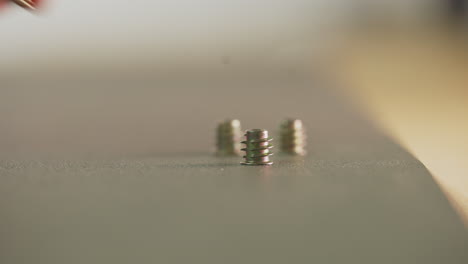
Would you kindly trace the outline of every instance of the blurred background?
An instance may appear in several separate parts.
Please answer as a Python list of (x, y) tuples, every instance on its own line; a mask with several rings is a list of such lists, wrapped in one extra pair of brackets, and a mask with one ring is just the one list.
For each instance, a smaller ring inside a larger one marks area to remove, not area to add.
[[(181, 145), (147, 144), (153, 138), (184, 138), (187, 127), (200, 133), (226, 115), (221, 109), (229, 104), (232, 110), (250, 106), (238, 102), (247, 96), (237, 94), (236, 87), (261, 78), (274, 78), (279, 73), (291, 76), (300, 73), (334, 83), (347, 98), (426, 165), (460, 214), (468, 217), (468, 85), (467, 1), (461, 0), (308, 0), (256, 0), (192, 0), (153, 1), (149, 0), (48, 0), (37, 12), (29, 12), (12, 5), (0, 9), (0, 153), (2, 158), (42, 155), (136, 153), (144, 151), (167, 152), (204, 152), (210, 144), (210, 137), (197, 140), (186, 138), (192, 145)], [(196, 114), (208, 101), (213, 104), (204, 111), (212, 114), (201, 116)], [(254, 123), (248, 117), (236, 115), (248, 125)], [(174, 117), (166, 118), (166, 112), (171, 112)], [(240, 84), (230, 81), (243, 79)], [(262, 113), (253, 113), (257, 119)], [(128, 134), (136, 137), (129, 141)]]

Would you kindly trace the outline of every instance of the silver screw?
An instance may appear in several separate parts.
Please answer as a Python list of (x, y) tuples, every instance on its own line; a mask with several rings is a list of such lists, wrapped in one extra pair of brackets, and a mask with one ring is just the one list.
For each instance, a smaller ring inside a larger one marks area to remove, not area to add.
[(240, 144), (241, 136), (241, 124), (239, 120), (235, 119), (229, 119), (220, 123), (217, 128), (217, 150), (216, 154), (219, 156), (236, 156), (240, 154), (240, 150), (241, 146)]
[(297, 119), (287, 119), (281, 123), (279, 132), (280, 150), (283, 153), (294, 155), (305, 155), (306, 153), (305, 147), (306, 143), (306, 138), (305, 129), (303, 124), (301, 120)]
[(271, 143), (272, 139), (269, 136), (267, 130), (259, 129), (253, 129), (245, 132), (246, 141), (241, 142), (247, 146), (241, 150), (246, 152), (244, 157), (245, 161), (240, 164), (244, 165), (269, 165), (274, 164), (269, 159), (272, 154), (271, 149), (273, 147)]

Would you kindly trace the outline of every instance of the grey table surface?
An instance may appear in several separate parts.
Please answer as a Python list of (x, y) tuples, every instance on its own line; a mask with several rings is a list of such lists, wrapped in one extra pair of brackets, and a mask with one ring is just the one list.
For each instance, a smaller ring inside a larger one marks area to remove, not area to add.
[[(372, 123), (335, 90), (302, 76), (282, 72), (261, 77), (229, 77), (180, 79), (172, 76), (155, 76), (135, 80), (98, 83), (90, 86), (74, 80), (35, 80), (34, 85), (19, 78), (5, 78), (2, 92), (0, 118), (4, 135), (1, 140), (0, 183), (0, 263), (331, 263), (468, 263), (468, 233), (430, 174), (422, 164)], [(274, 131), (282, 117), (300, 117), (308, 127), (309, 153), (304, 159), (275, 155), (273, 167), (247, 167), (239, 165), (240, 158), (217, 158), (210, 153), (216, 121), (230, 116), (241, 119), (245, 128), (266, 128)]]

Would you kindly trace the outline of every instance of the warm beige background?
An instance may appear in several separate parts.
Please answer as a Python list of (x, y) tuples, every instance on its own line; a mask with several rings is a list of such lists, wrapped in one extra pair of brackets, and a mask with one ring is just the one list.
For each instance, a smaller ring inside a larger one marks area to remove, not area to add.
[(467, 120), (468, 110), (468, 45), (466, 29), (455, 30), (435, 25), (429, 32), (426, 27), (404, 28), (388, 28), (385, 33), (368, 31), (356, 33), (345, 50), (342, 59), (342, 72), (347, 84), (348, 92), (364, 104), (377, 121), (394, 137), (426, 165), (461, 214), (468, 220), (468, 124)]

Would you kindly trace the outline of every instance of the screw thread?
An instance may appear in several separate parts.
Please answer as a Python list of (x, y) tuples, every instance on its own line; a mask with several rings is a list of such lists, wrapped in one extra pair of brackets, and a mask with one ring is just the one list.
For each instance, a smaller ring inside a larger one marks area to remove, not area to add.
[(272, 139), (268, 135), (268, 131), (260, 129), (255, 129), (251, 130), (245, 132), (246, 140), (241, 142), (247, 146), (241, 150), (245, 151), (244, 162), (240, 163), (243, 165), (270, 165), (274, 163), (270, 160), (270, 156), (273, 154), (271, 150), (273, 147), (271, 143)]
[(240, 144), (241, 134), (241, 125), (239, 120), (235, 119), (228, 119), (219, 124), (217, 128), (217, 137), (216, 135), (217, 140), (216, 147), (217, 145), (217, 150), (216, 154), (220, 156), (236, 156), (240, 154), (240, 150), (241, 146)]
[(286, 119), (280, 126), (279, 136), (280, 138), (280, 151), (287, 154), (294, 155), (306, 155), (305, 145), (306, 147), (306, 136), (305, 129), (301, 120), (297, 119)]

